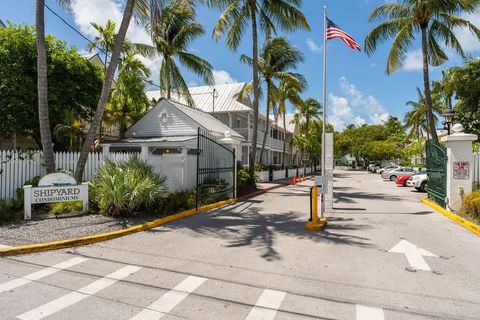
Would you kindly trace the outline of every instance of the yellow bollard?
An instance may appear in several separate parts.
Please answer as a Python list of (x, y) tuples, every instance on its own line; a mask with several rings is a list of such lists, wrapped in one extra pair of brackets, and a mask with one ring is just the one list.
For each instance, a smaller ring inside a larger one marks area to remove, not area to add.
[(311, 190), (311, 196), (310, 198), (311, 204), (310, 208), (311, 212), (311, 216), (309, 221), (305, 224), (305, 228), (310, 231), (322, 231), (326, 228), (327, 222), (326, 218), (323, 218), (319, 219), (318, 216), (318, 188), (315, 184)]

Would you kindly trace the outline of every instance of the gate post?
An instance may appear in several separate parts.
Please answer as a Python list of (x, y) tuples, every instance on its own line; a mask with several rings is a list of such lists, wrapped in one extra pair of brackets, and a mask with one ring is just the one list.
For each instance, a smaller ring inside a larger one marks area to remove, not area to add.
[(455, 211), (459, 210), (461, 208), (463, 195), (471, 192), (473, 183), (473, 157), (472, 142), (477, 140), (477, 135), (473, 134), (467, 134), (463, 132), (463, 126), (459, 124), (454, 124), (453, 129), (454, 133), (450, 135), (446, 136), (441, 139), (445, 143), (447, 150), (446, 205), (448, 209)]

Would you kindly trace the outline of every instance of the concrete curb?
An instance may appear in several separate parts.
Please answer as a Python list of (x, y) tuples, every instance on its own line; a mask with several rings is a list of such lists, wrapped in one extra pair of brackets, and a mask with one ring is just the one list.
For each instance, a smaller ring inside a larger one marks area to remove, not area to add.
[(445, 209), (433, 202), (426, 198), (422, 198), (421, 201), (424, 204), (435, 210), (443, 215), (447, 217), (456, 223), (476, 234), (480, 236), (480, 226), (473, 223), (459, 216), (452, 212)]
[(60, 249), (65, 248), (80, 246), (106, 241), (134, 233), (145, 231), (167, 223), (179, 220), (183, 218), (214, 209), (239, 201), (248, 199), (265, 193), (271, 190), (286, 186), (289, 184), (280, 184), (268, 188), (257, 191), (239, 198), (234, 198), (201, 207), (197, 210), (193, 209), (188, 210), (138, 225), (133, 226), (128, 228), (111, 232), (105, 233), (82, 237), (60, 240), (49, 242), (9, 247), (0, 247), (0, 257), (19, 255)]
[(221, 207), (238, 201), (237, 197), (201, 207), (198, 210), (194, 209), (187, 210), (167, 217), (158, 219), (128, 228), (111, 232), (76, 238), (67, 239), (50, 242), (40, 243), (4, 248), (0, 248), (0, 257), (10, 256), (61, 249), (71, 247), (87, 245), (113, 239), (130, 234), (147, 230), (154, 228), (158, 226), (200, 213)]

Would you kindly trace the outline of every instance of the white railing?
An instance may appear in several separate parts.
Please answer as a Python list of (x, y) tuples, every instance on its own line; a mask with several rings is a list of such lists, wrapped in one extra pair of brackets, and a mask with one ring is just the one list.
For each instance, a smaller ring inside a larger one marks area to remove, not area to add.
[[(269, 172), (270, 171), (266, 170), (264, 171), (256, 172), (257, 176), (257, 182), (269, 182)], [(285, 174), (285, 169), (281, 169), (283, 170), (277, 170), (273, 171), (273, 181), (276, 181), (286, 179)], [(296, 176), (297, 172), (297, 169), (288, 169), (288, 178), (295, 176)], [(304, 174), (304, 169), (303, 167), (298, 169), (298, 172), (299, 176), (305, 175)], [(307, 175), (308, 174), (312, 171), (311, 167), (307, 167), (305, 171)]]
[[(267, 136), (266, 145), (280, 150), (283, 150), (283, 141), (278, 139), (275, 139), (271, 137)], [(233, 128), (235, 131), (245, 137), (246, 141), (251, 142), (253, 134), (253, 130), (252, 129), (244, 128)], [(264, 137), (265, 134), (259, 131), (257, 133), (257, 145), (260, 146), (262, 145)], [(287, 147), (288, 149), (288, 144)]]
[[(8, 199), (15, 198), (17, 189), (22, 188), (26, 181), (38, 176), (42, 176), (46, 174), (42, 152), (26, 153), (19, 153), (15, 151), (6, 151), (0, 151), (0, 199)], [(145, 161), (154, 167), (157, 173), (167, 176), (167, 184), (168, 190), (172, 192), (194, 188), (196, 184), (196, 155), (169, 154), (171, 155), (148, 155)], [(68, 171), (72, 173), (75, 171), (77, 162), (79, 156), (79, 152), (55, 152), (56, 170)], [(104, 164), (104, 155), (100, 153), (90, 153), (86, 165), (83, 180), (90, 181)], [(130, 153), (109, 153), (108, 158), (114, 161), (124, 160), (134, 155)]]
[(474, 188), (479, 188), (480, 186), (480, 152), (476, 152), (478, 153), (474, 153), (473, 173), (473, 182)]

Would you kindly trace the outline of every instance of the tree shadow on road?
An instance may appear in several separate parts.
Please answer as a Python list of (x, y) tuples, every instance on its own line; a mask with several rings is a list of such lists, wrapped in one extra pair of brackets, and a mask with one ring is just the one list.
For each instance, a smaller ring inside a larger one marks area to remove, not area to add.
[(223, 239), (227, 242), (227, 247), (252, 247), (261, 252), (261, 257), (269, 261), (281, 260), (281, 255), (277, 249), (276, 243), (281, 236), (291, 237), (295, 239), (308, 240), (318, 243), (330, 243), (340, 245), (352, 245), (362, 247), (371, 246), (369, 239), (343, 232), (369, 228), (368, 225), (355, 223), (353, 218), (330, 218), (328, 228), (322, 232), (310, 232), (305, 230), (305, 220), (299, 218), (299, 213), (290, 211), (275, 213), (264, 212), (262, 207), (251, 208), (251, 204), (242, 203), (236, 208), (241, 210), (233, 212), (231, 207), (215, 211), (208, 215), (185, 220), (180, 223), (172, 224), (170, 228), (186, 228), (200, 234), (213, 236)]
[[(399, 201), (403, 198), (397, 196), (381, 193), (376, 193), (354, 192), (340, 192), (334, 191), (334, 203), (357, 203), (359, 199), (368, 200), (376, 201), (374, 200), (393, 201)], [(339, 188), (335, 188), (336, 191)]]

